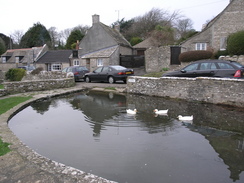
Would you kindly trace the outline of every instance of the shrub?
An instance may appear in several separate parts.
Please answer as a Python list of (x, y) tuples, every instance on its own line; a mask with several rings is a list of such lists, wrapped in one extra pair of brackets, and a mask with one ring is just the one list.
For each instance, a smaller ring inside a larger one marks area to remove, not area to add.
[(26, 71), (24, 69), (16, 68), (11, 68), (13, 69), (9, 69), (6, 73), (5, 76), (7, 80), (14, 81), (21, 81), (24, 76), (26, 75)]
[(41, 67), (39, 67), (35, 69), (31, 72), (32, 75), (36, 75), (40, 73), (42, 70), (43, 72), (43, 68)]
[(225, 56), (229, 54), (227, 50), (220, 50), (214, 54), (214, 58), (218, 59), (220, 56)]
[(234, 55), (243, 55), (244, 53), (244, 30), (242, 31), (240, 31), (232, 34), (228, 37), (227, 42), (227, 51), (228, 49), (229, 54)]
[(180, 62), (189, 62), (199, 60), (206, 59), (210, 59), (213, 55), (214, 54), (210, 51), (200, 50), (198, 52), (198, 50), (196, 51), (192, 51), (184, 52), (179, 55), (179, 58)]

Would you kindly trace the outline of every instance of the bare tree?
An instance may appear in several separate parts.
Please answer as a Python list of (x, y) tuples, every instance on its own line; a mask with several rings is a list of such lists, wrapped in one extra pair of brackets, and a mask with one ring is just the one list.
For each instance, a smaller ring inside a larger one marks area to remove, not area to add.
[(182, 38), (180, 37), (185, 37), (188, 32), (193, 29), (193, 23), (191, 19), (187, 18), (185, 19), (179, 19), (176, 24), (177, 33), (178, 33), (177, 37)]
[(133, 37), (139, 37), (143, 39), (146, 39), (149, 35), (150, 37), (150, 32), (155, 30), (156, 26), (159, 25), (163, 27), (173, 27), (174, 23), (174, 21), (178, 20), (181, 16), (178, 11), (173, 12), (172, 14), (165, 10), (157, 8), (153, 8), (148, 12), (143, 15), (144, 16), (139, 16), (133, 19), (133, 23), (129, 29), (125, 32), (125, 37), (129, 40)]
[(51, 45), (52, 49), (53, 49), (59, 45), (60, 38), (60, 34), (57, 32), (57, 28), (55, 27), (50, 27), (48, 30), (49, 33), (51, 38)]
[(11, 32), (11, 37), (13, 41), (14, 44), (19, 45), (20, 43), (20, 41), (22, 37), (24, 34), (22, 30), (15, 30), (12, 34)]

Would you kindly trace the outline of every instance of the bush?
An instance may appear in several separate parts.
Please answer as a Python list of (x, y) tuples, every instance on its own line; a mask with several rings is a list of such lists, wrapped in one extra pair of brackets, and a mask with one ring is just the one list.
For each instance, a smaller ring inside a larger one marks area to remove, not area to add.
[(7, 80), (14, 81), (21, 81), (24, 76), (26, 75), (26, 71), (24, 69), (16, 68), (11, 68), (13, 69), (9, 69), (6, 73), (5, 76)]
[(214, 54), (214, 58), (218, 59), (220, 56), (224, 56), (229, 55), (228, 51), (226, 50), (220, 50)]
[(213, 55), (214, 54), (210, 51), (200, 50), (198, 52), (198, 50), (196, 51), (192, 51), (184, 52), (179, 55), (179, 58), (180, 62), (189, 62), (199, 60), (206, 59), (210, 59)]
[(244, 53), (244, 30), (242, 31), (240, 31), (232, 34), (228, 37), (227, 42), (227, 51), (228, 49), (229, 54), (234, 55), (243, 55)]
[(40, 73), (42, 70), (43, 72), (43, 68), (41, 67), (39, 67), (35, 69), (31, 72), (32, 75), (36, 75)]

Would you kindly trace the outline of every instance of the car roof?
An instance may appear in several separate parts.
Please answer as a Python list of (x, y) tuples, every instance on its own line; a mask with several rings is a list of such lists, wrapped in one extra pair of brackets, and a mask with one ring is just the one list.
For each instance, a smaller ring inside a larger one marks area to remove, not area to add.
[(192, 62), (194, 63), (198, 63), (207, 62), (218, 62), (227, 63), (236, 62), (234, 61), (226, 60), (212, 59), (208, 59), (204, 60), (200, 60)]

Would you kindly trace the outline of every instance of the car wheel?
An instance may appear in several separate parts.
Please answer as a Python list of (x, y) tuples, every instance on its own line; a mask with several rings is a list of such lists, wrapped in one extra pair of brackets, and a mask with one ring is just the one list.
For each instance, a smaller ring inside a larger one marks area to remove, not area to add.
[(123, 80), (123, 81), (126, 85), (127, 81), (127, 80)]
[(111, 76), (109, 76), (108, 80), (110, 84), (114, 83), (115, 81), (113, 77)]
[(90, 78), (87, 76), (86, 75), (85, 80), (87, 83), (91, 82)]

